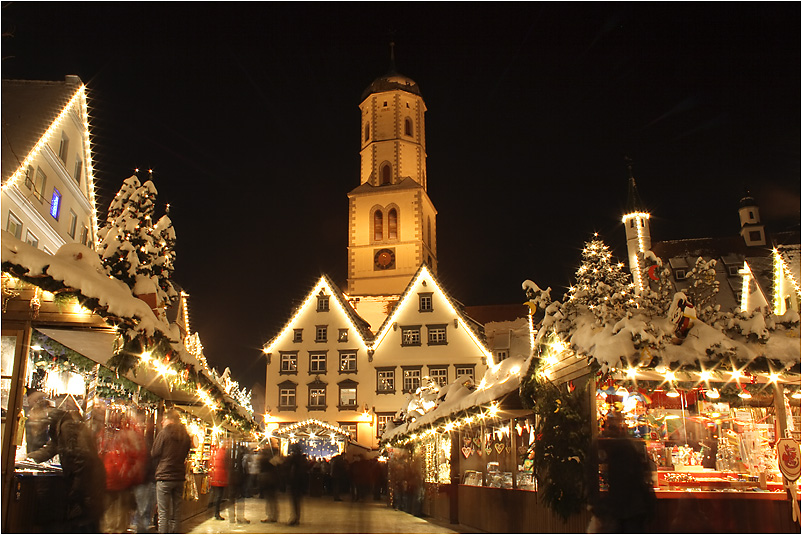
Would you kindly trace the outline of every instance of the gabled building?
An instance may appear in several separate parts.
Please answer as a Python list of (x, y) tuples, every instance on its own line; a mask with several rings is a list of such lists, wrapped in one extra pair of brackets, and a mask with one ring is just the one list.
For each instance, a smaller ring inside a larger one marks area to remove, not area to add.
[(462, 376), (481, 377), (492, 359), (482, 340), (481, 326), (468, 317), (440, 286), (429, 269), (422, 264), (374, 337), (367, 322), (356, 313), (343, 294), (327, 276), (322, 276), (278, 335), (264, 347), (267, 356), (266, 419), (269, 428), (274, 430), (302, 422), (323, 422), (348, 432), (352, 440), (370, 448), (375, 448), (386, 424), (405, 408), (407, 396), (430, 380), (443, 386)]
[(69, 75), (62, 81), (2, 80), (2, 228), (19, 239), (51, 254), (66, 243), (80, 243), (94, 249), (97, 233), (97, 223), (88, 116), (85, 87), (77, 76)]

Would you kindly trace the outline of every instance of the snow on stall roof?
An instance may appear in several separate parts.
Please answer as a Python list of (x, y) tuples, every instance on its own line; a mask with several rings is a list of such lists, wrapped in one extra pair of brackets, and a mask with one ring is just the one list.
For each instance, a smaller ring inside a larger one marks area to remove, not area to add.
[(157, 318), (147, 303), (133, 296), (129, 287), (121, 281), (110, 277), (105, 273), (97, 253), (88, 247), (77, 243), (64, 244), (53, 256), (18, 239), (7, 231), (2, 231), (2, 263), (8, 262), (27, 268), (30, 275), (46, 274), (72, 288), (79, 290), (84, 296), (97, 299), (100, 305), (107, 308), (110, 313), (123, 318), (136, 318), (138, 329), (148, 335), (153, 335), (157, 330), (169, 336), (174, 334), (168, 325)]
[(386, 430), (382, 437), (383, 440), (389, 440), (398, 435), (410, 432), (430, 424), (443, 417), (450, 416), (472, 407), (485, 405), (513, 391), (517, 391), (521, 383), (521, 379), (528, 370), (532, 356), (526, 358), (520, 357), (511, 357), (503, 361), (497, 366), (488, 368), (476, 389), (472, 391), (463, 385), (466, 377), (459, 377), (452, 383), (442, 388), (439, 397), (445, 392), (445, 398), (438, 406), (411, 422), (406, 422), (396, 427)]

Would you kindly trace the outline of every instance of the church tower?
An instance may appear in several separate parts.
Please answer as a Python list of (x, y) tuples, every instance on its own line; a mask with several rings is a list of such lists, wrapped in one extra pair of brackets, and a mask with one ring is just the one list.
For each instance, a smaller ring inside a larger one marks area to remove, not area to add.
[(740, 233), (747, 246), (766, 246), (765, 228), (760, 219), (759, 208), (748, 189), (744, 196), (740, 201), (739, 206), (739, 216), (741, 227)]
[(629, 267), (638, 292), (643, 290), (642, 269), (640, 262), (639, 253), (643, 253), (651, 249), (651, 241), (649, 221), (650, 215), (644, 208), (638, 193), (632, 170), (633, 161), (627, 157), (627, 164), (629, 188), (626, 209), (622, 220), (625, 226)]
[(349, 193), (348, 277), (348, 296), (400, 296), (423, 262), (435, 275), (437, 268), (436, 241), (436, 210), (427, 193), (425, 115), (426, 108), (418, 86), (413, 80), (396, 72), (391, 52), (391, 68), (387, 74), (374, 80), (362, 94), (360, 137), (360, 185)]

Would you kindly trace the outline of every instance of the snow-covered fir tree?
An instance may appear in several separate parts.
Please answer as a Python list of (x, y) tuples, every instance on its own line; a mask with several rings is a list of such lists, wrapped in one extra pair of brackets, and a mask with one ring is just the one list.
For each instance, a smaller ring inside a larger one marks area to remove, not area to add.
[(125, 180), (120, 190), (110, 204), (106, 221), (99, 233), (100, 242), (99, 253), (108, 274), (126, 283), (135, 295), (157, 294), (157, 304), (172, 304), (177, 298), (177, 292), (169, 279), (173, 271), (174, 259), (175, 233), (169, 218), (165, 215), (154, 226), (153, 221), (157, 191), (153, 182), (149, 180), (142, 185), (135, 175)]
[(644, 288), (639, 297), (638, 304), (644, 313), (654, 317), (665, 317), (671, 305), (675, 289), (670, 277), (671, 271), (668, 266), (663, 265), (662, 260), (655, 255), (650, 250), (642, 254), (640, 265), (644, 266), (641, 273), (644, 283)]
[(583, 308), (590, 310), (602, 325), (616, 322), (626, 315), (626, 310), (634, 304), (634, 287), (623, 263), (614, 261), (609, 249), (596, 234), (593, 239), (585, 243), (582, 253), (582, 262), (576, 273), (576, 284), (569, 289), (565, 312), (577, 311)]
[(689, 286), (684, 292), (688, 297), (695, 308), (697, 317), (702, 320), (709, 323), (715, 319), (719, 311), (720, 306), (716, 304), (716, 295), (719, 290), (719, 282), (716, 277), (716, 266), (717, 262), (714, 258), (706, 262), (702, 257), (698, 257), (693, 269), (688, 272), (687, 278), (690, 282)]

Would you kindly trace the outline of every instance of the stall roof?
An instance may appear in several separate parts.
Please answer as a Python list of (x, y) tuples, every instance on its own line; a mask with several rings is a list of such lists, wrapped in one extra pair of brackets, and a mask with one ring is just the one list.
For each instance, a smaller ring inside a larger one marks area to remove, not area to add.
[(288, 439), (292, 435), (304, 438), (314, 435), (319, 437), (324, 436), (329, 436), (343, 439), (347, 439), (351, 436), (348, 431), (336, 426), (314, 419), (308, 419), (281, 428), (273, 432), (273, 436), (283, 439)]

